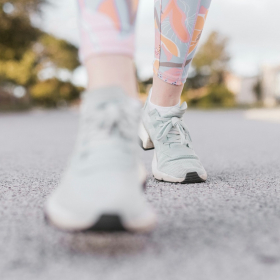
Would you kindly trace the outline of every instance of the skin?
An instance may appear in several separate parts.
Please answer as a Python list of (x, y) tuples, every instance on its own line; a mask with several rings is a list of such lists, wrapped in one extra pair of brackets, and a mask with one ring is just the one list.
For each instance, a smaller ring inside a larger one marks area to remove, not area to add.
[[(123, 55), (105, 54), (98, 56), (94, 56), (87, 60), (85, 63), (88, 75), (88, 82), (87, 89), (90, 90), (108, 86), (121, 86), (129, 96), (136, 98), (138, 97), (137, 85), (134, 62), (130, 57)], [(179, 86), (166, 83), (154, 75), (153, 80), (153, 90), (151, 100), (153, 104), (164, 107), (169, 107), (178, 104), (183, 87), (183, 85)]]
[(151, 99), (151, 102), (156, 105), (164, 107), (169, 107), (177, 105), (180, 100), (180, 98), (183, 88), (184, 85), (172, 85), (163, 81), (154, 74), (153, 79), (153, 87)]
[(123, 55), (105, 54), (107, 55), (94, 56), (87, 60), (85, 63), (88, 75), (88, 82), (87, 89), (91, 90), (103, 87), (112, 86), (118, 86), (122, 87), (127, 94), (132, 97), (137, 98), (138, 94), (137, 89), (137, 85), (135, 73), (135, 69), (133, 61), (130, 57)]

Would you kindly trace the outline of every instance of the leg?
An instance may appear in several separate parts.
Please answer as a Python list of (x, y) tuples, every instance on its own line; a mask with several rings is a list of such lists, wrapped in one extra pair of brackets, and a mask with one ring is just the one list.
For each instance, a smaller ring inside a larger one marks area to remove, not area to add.
[(133, 60), (134, 50), (134, 28), (135, 20), (138, 4), (138, 0), (97, 0), (93, 1), (85, 0), (79, 0), (81, 41), (80, 56), (86, 67), (88, 75), (88, 89), (94, 89), (106, 86), (119, 86), (123, 88), (127, 94), (136, 97), (137, 92), (135, 72)]
[(183, 121), (183, 116), (188, 105), (184, 102), (180, 107), (179, 101), (182, 89), (187, 77), (188, 70), (198, 44), (211, 0), (155, 0), (155, 23), (156, 35), (153, 88), (145, 105), (142, 112), (142, 124), (139, 135), (142, 140), (144, 149), (150, 149), (154, 147), (155, 151), (152, 166), (153, 175), (156, 179), (170, 182), (191, 183), (195, 183), (204, 182), (207, 178), (207, 174), (193, 148), (192, 141), (189, 131)]
[(146, 178), (145, 171), (138, 156), (138, 143), (137, 132), (141, 110), (140, 102), (135, 99), (136, 93), (136, 84), (135, 73), (132, 58), (134, 50), (134, 24), (138, 0), (79, 0), (82, 44), (81, 43), (80, 55), (86, 66), (88, 73), (88, 90), (83, 93), (78, 140), (71, 160), (59, 186), (47, 201), (46, 212), (48, 219), (59, 228), (71, 230), (96, 229), (125, 229), (135, 231), (148, 231), (155, 225), (155, 214), (146, 202), (143, 191), (143, 184)]
[(119, 86), (129, 95), (136, 98), (138, 96), (134, 65), (132, 58), (125, 55), (111, 54), (113, 55), (107, 54), (109, 55), (98, 56), (94, 56), (85, 61), (85, 65), (87, 70), (88, 76), (88, 84), (87, 89), (92, 90), (103, 87), (108, 86)]
[(208, 12), (210, 6), (211, 0), (155, 0), (155, 33), (156, 31), (154, 70), (154, 74), (153, 93), (151, 97), (151, 102), (160, 106), (173, 106), (178, 103), (188, 72), (192, 60), (195, 54)]

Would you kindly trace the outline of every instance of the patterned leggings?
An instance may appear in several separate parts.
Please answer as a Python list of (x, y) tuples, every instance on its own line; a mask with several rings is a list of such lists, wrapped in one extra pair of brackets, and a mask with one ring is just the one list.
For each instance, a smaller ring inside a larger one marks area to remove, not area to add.
[[(154, 71), (160, 79), (171, 84), (180, 85), (185, 83), (190, 65), (195, 53), (204, 26), (211, 0), (155, 0), (155, 8), (154, 12), (155, 18), (155, 48)], [(138, 4), (138, 0), (78, 0), (80, 13), (80, 27), (81, 39), (80, 56), (83, 61), (94, 55), (107, 53), (112, 54), (125, 54), (133, 57), (134, 53), (134, 27)]]

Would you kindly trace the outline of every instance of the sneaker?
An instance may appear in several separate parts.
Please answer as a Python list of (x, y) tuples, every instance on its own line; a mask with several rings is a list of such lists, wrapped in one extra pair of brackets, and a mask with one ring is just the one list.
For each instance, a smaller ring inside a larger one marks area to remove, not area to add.
[(180, 107), (173, 107), (166, 114), (161, 114), (155, 109), (149, 108), (148, 98), (142, 110), (142, 120), (139, 131), (139, 136), (144, 150), (155, 149), (152, 165), (152, 170), (154, 177), (158, 180), (175, 183), (198, 183), (206, 181), (207, 177), (207, 174), (193, 148), (190, 134), (186, 126), (183, 121), (183, 116), (187, 108), (187, 105), (185, 101)]
[(145, 176), (143, 169), (139, 162), (138, 151), (137, 129), (140, 116), (140, 106), (136, 100), (127, 96), (120, 87), (108, 87), (84, 93), (81, 109), (80, 126), (77, 143), (67, 169), (60, 184), (47, 201), (45, 209), (46, 216), (50, 222), (61, 229), (70, 230), (84, 230), (92, 228), (99, 230), (114, 230), (123, 229), (133, 231), (148, 231), (154, 227), (156, 218), (152, 208), (147, 204), (143, 190), (143, 183)]

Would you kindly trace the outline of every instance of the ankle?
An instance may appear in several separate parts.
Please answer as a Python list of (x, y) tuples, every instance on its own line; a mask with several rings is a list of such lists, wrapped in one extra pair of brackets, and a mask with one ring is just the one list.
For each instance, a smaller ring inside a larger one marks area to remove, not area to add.
[(152, 88), (151, 90), (148, 98), (149, 107), (150, 111), (154, 109), (156, 109), (160, 114), (164, 114), (168, 112), (170, 109), (175, 108), (179, 108), (180, 106), (180, 101), (176, 103), (178, 104), (176, 104), (171, 106), (160, 106), (156, 104), (153, 103), (153, 101), (151, 101), (151, 97), (153, 96)]
[(178, 86), (176, 85), (172, 85), (163, 81), (155, 75), (154, 74), (153, 81), (153, 86), (152, 90), (151, 99), (150, 101), (155, 105), (163, 107), (169, 107), (177, 105), (180, 101), (180, 98), (183, 87), (183, 85)]
[(105, 55), (95, 56), (87, 60), (85, 63), (88, 75), (88, 84), (87, 89), (89, 90), (103, 88), (113, 86), (117, 86), (122, 88), (129, 96), (136, 97), (138, 96), (137, 90), (137, 86), (135, 74), (135, 69), (133, 61), (130, 57), (122, 55), (109, 55)]

